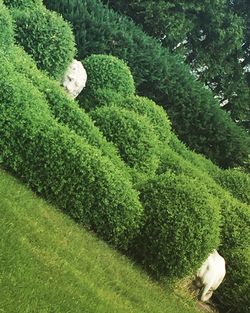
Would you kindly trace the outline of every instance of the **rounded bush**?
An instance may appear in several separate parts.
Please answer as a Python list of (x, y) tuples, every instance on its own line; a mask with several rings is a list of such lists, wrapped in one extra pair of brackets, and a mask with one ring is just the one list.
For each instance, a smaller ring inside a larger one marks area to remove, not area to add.
[(43, 1), (41, 0), (4, 0), (4, 3), (7, 7), (12, 8), (16, 8), (20, 9), (27, 8), (34, 8), (34, 6), (41, 6), (43, 5)]
[(0, 49), (4, 51), (4, 52), (8, 52), (12, 47), (14, 43), (14, 33), (12, 19), (8, 9), (1, 3), (0, 4)]
[(176, 152), (186, 160), (190, 161), (192, 164), (201, 170), (205, 171), (212, 175), (216, 174), (220, 169), (212, 161), (208, 159), (204, 156), (195, 152), (195, 151), (190, 150), (184, 143), (180, 141), (176, 134), (172, 133), (171, 138), (170, 136), (169, 146), (170, 146), (172, 150)]
[(4, 166), (10, 169), (27, 183), (36, 191), (67, 213), (84, 226), (94, 231), (101, 237), (117, 247), (125, 249), (128, 243), (138, 230), (142, 209), (137, 193), (132, 187), (132, 183), (126, 179), (126, 175), (107, 158), (103, 156), (99, 150), (90, 145), (81, 137), (67, 127), (60, 124), (53, 117), (43, 96), (23, 75), (19, 74), (11, 64), (1, 57), (0, 66), (1, 75), (0, 80), (0, 96), (2, 100), (0, 106), (0, 154)]
[(59, 84), (60, 83), (50, 78), (40, 71), (37, 68), (34, 62), (28, 54), (20, 47), (15, 46), (10, 52), (9, 57), (17, 72), (21, 73), (35, 85), (39, 90), (44, 95), (46, 99), (52, 114), (62, 124), (67, 126), (77, 134), (86, 140), (90, 144), (100, 149), (103, 155), (108, 156), (117, 167), (122, 168), (129, 178), (129, 172), (125, 169), (126, 165), (121, 159), (117, 150), (111, 142), (109, 144), (101, 132), (94, 124), (90, 117), (84, 110), (79, 107), (75, 100), (72, 99)]
[(244, 173), (238, 170), (232, 169), (228, 169), (230, 170), (222, 170), (218, 171), (217, 175), (213, 176), (216, 181), (224, 188), (228, 190), (234, 197), (245, 203), (250, 204), (250, 176), (246, 173)]
[(32, 10), (20, 10), (16, 9), (12, 11), (13, 16), (16, 23), (16, 39), (19, 44), (24, 47), (25, 51), (33, 57), (39, 69), (43, 70), (56, 79), (61, 79), (66, 70), (74, 57), (75, 53), (75, 46), (74, 37), (70, 26), (62, 17), (55, 13), (42, 8), (36, 8)]
[(230, 250), (242, 247), (250, 246), (250, 207), (247, 205), (230, 196), (225, 194), (220, 204), (221, 208), (222, 219), (221, 236), (221, 243), (220, 250), (224, 253), (228, 253)]
[(227, 271), (225, 279), (219, 288), (215, 293), (216, 301), (221, 312), (228, 312), (238, 313), (249, 312), (250, 308), (250, 295), (249, 297), (250, 283), (249, 269), (250, 263), (250, 245), (245, 248), (239, 248), (232, 250), (228, 253), (222, 255), (226, 259)]
[(80, 96), (83, 98), (93, 99), (93, 106), (97, 106), (100, 105), (103, 98), (103, 93), (105, 93), (106, 100), (107, 102), (107, 97), (111, 100), (113, 97), (114, 93), (117, 93), (124, 97), (132, 95), (135, 93), (135, 86), (133, 78), (129, 68), (125, 62), (113, 56), (109, 55), (98, 55), (94, 54), (83, 60), (83, 64), (86, 70), (88, 77), (86, 87)]
[(141, 201), (144, 207), (144, 222), (139, 236), (135, 241), (133, 249), (135, 251), (135, 256), (144, 266), (148, 270), (157, 277), (166, 276), (174, 278), (177, 277), (182, 277), (197, 270), (207, 256), (219, 244), (219, 231), (220, 217), (218, 205), (209, 194), (204, 186), (197, 180), (181, 175), (176, 175), (172, 173), (167, 173), (150, 180), (141, 188)]
[(148, 118), (152, 124), (160, 140), (165, 143), (168, 143), (171, 135), (171, 123), (168, 117), (166, 112), (163, 108), (159, 106), (153, 101), (145, 97), (135, 96), (131, 96), (126, 98), (122, 98), (118, 105), (124, 108), (131, 110)]
[(91, 116), (94, 120), (96, 125), (101, 129), (107, 140), (112, 142), (118, 149), (122, 158), (131, 168), (135, 168), (139, 171), (151, 174), (154, 173), (158, 165), (158, 156), (157, 156), (159, 141), (149, 121), (144, 117), (134, 112), (125, 109), (114, 107), (109, 107), (103, 106), (91, 112)]

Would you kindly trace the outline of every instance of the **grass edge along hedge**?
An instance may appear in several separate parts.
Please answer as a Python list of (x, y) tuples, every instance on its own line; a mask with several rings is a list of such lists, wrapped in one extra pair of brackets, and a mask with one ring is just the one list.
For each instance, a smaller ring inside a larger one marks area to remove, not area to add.
[(131, 68), (139, 93), (152, 99), (163, 106), (167, 110), (174, 128), (180, 139), (193, 149), (205, 155), (216, 163), (225, 168), (243, 164), (249, 153), (250, 140), (246, 132), (235, 124), (230, 118), (219, 106), (218, 101), (214, 99), (212, 92), (203, 86), (190, 72), (190, 68), (184, 64), (177, 56), (172, 55), (154, 39), (147, 35), (129, 19), (109, 9), (98, 0), (87, 0), (83, 2), (79, 0), (44, 0), (47, 7), (60, 13), (73, 25), (79, 57), (83, 59), (87, 56), (94, 53), (111, 54), (125, 60)]
[(0, 153), (3, 165), (15, 173), (25, 182), (49, 201), (55, 204), (80, 223), (94, 231), (102, 238), (117, 247), (125, 249), (129, 241), (137, 231), (142, 211), (137, 192), (133, 189), (130, 181), (126, 180), (121, 170), (117, 168), (95, 148), (91, 146), (69, 129), (59, 124), (51, 115), (48, 107), (44, 99), (35, 87), (21, 75), (17, 73), (11, 63), (2, 56), (0, 64), (1, 73), (0, 86), (1, 101), (0, 110)]

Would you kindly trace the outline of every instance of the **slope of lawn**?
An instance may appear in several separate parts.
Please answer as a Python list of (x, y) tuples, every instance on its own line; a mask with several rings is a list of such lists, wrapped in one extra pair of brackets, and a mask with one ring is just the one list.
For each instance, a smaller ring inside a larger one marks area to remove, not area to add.
[(10, 175), (0, 169), (0, 291), (0, 312), (16, 313), (21, 312), (56, 312), (60, 313), (73, 312), (101, 313), (124, 312), (147, 312), (192, 313), (199, 312), (196, 307), (196, 303), (181, 292), (166, 291), (159, 287), (125, 258), (111, 249), (105, 244), (78, 226), (66, 216), (47, 204)]

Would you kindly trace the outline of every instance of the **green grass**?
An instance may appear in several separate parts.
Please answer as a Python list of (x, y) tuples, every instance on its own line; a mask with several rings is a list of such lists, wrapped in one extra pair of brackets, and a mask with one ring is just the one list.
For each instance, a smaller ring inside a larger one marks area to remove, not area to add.
[(199, 312), (194, 301), (182, 292), (168, 291), (160, 287), (128, 260), (91, 234), (77, 225), (65, 215), (49, 205), (30, 191), (14, 178), (0, 168), (0, 308), (0, 312), (19, 313), (31, 312), (38, 313), (53, 312), (64, 313), (68, 312), (105, 313), (141, 312), (158, 313), (164, 312), (175, 313), (191, 313)]

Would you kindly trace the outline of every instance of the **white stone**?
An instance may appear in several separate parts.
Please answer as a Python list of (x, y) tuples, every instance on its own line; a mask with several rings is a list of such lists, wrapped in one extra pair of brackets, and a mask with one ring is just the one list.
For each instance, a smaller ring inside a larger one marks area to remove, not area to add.
[(63, 78), (62, 83), (62, 84), (67, 92), (74, 98), (76, 98), (80, 93), (82, 91), (86, 84), (87, 78), (87, 74), (81, 62), (74, 59), (70, 65), (69, 66)]
[(223, 257), (219, 255), (219, 254), (215, 249), (208, 257), (202, 265), (200, 269), (198, 271), (196, 275), (196, 282), (199, 283), (199, 287), (201, 287), (200, 298), (200, 300), (204, 302), (208, 301), (211, 297), (214, 290), (216, 290), (223, 280), (225, 276), (226, 272), (225, 261)]

